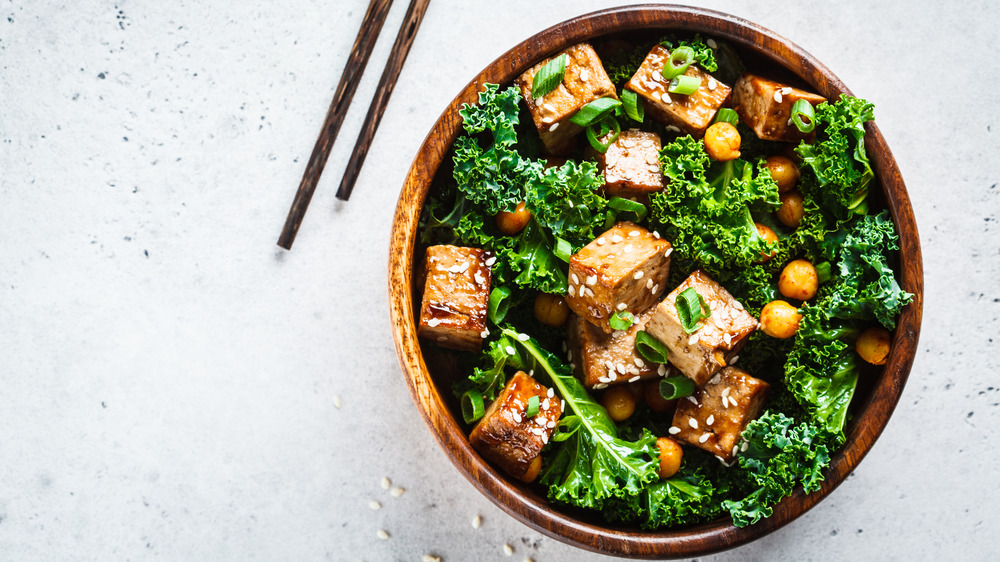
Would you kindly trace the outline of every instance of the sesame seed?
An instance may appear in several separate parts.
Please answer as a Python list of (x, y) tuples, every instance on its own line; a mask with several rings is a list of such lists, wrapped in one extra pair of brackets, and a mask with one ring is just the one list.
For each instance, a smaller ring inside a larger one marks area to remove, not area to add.
[(709, 416), (706, 420), (706, 424), (710, 426), (713, 425), (714, 421), (714, 415), (709, 415)]
[(655, 239), (660, 239), (660, 234), (658, 233), (659, 232), (654, 230), (652, 233)]
[(699, 438), (699, 443), (704, 443), (709, 439), (710, 435), (709, 433), (705, 433), (700, 437)]
[(689, 426), (693, 429), (698, 429), (699, 425), (697, 420), (694, 418), (689, 418)]
[(644, 277), (644, 273), (642, 270), (638, 270), (633, 276), (634, 280), (639, 280), (643, 278)]
[(656, 284), (652, 286), (650, 290), (652, 293), (656, 293), (658, 290), (660, 285)]
[(549, 129), (549, 132), (553, 132), (554, 131), (559, 127), (560, 123), (556, 122), (558, 123), (554, 123)]
[(549, 436), (547, 433), (543, 433), (541, 436), (543, 444), (547, 444), (548, 440), (549, 440)]
[(627, 304), (625, 303), (619, 303), (616, 308), (617, 308), (618, 311), (622, 311), (626, 309), (627, 308)]
[(560, 410), (565, 411), (565, 401), (563, 400), (561, 400)]
[(485, 265), (489, 267), (490, 267), (495, 264), (497, 258), (494, 256), (489, 258), (485, 261)]
[(641, 368), (645, 367), (645, 363), (641, 358), (637, 357), (636, 356), (633, 360), (633, 361), (637, 367)]
[(472, 527), (476, 529), (480, 528), (480, 527), (482, 523), (482, 519), (480, 515), (476, 515), (472, 520), (471, 525), (472, 523)]
[(773, 96), (774, 101), (778, 103), (781, 103), (783, 98), (781, 93), (780, 91), (776, 91)]
[(640, 379), (641, 377), (637, 375), (635, 376), (634, 376), (629, 379), (628, 380), (629, 383), (632, 383)]
[(581, 81), (586, 82), (589, 80), (589, 73), (587, 69), (582, 69), (579, 74), (579, 77)]
[(436, 318), (432, 318), (425, 323), (429, 327), (435, 327), (441, 323), (441, 319)]
[(597, 280), (597, 274), (589, 276), (586, 279), (586, 285), (592, 286), (596, 284)]
[(555, 427), (557, 423), (555, 420), (549, 420), (551, 421), (547, 422), (546, 427), (550, 429), (555, 428)]
[(594, 385), (593, 388), (595, 390), (600, 390), (606, 388), (607, 388), (608, 384), (606, 383), (599, 383), (601, 384)]
[(693, 395), (690, 395), (686, 397), (690, 402), (696, 405), (698, 405), (698, 401), (697, 400)]
[(721, 373), (716, 373), (709, 381), (710, 384), (714, 385), (718, 384), (721, 380)]
[(522, 418), (519, 412), (512, 410), (511, 411), (511, 416), (513, 420), (517, 423), (521, 423), (522, 422)]
[(340, 409), (342, 404), (341, 399), (338, 395), (334, 395), (332, 398), (333, 405), (338, 409)]
[(381, 485), (383, 489), (387, 490), (390, 488), (391, 484), (391, 480), (387, 477), (383, 477), (381, 481)]
[(550, 112), (555, 112), (555, 107), (548, 103), (544, 103), (542, 107), (546, 110)]
[(588, 288), (589, 287), (582, 287), (581, 290), (581, 296), (588, 296), (592, 297), (594, 296), (594, 292), (593, 290)]
[(671, 426), (668, 430), (668, 434), (674, 435), (678, 434), (681, 430), (680, 428), (675, 426)]
[(376, 501), (371, 501), (369, 504), (370, 509), (375, 510), (380, 510), (382, 506), (380, 502)]
[(572, 361), (573, 357), (573, 355), (572, 350), (567, 350), (566, 352), (567, 356), (567, 360)]
[(422, 558), (422, 562), (441, 562), (442, 559), (440, 557), (428, 554), (424, 554)]
[(729, 364), (731, 365), (735, 365), (739, 358), (739, 355), (735, 355), (730, 361)]
[(726, 396), (722, 396), (721, 400), (723, 407), (724, 408), (728, 408), (728, 399)]
[(625, 365), (622, 363), (618, 363), (616, 366), (617, 371), (622, 374), (625, 374), (627, 371)]
[(674, 248), (670, 247), (665, 250), (664, 255), (665, 258), (670, 256)]
[(722, 391), (721, 396), (726, 397), (728, 397), (730, 393), (731, 389), (732, 388), (727, 387)]
[(532, 558), (528, 557), (523, 560), (523, 562), (534, 562), (534, 560)]
[(603, 245), (606, 243), (606, 239), (603, 237), (599, 237), (597, 240), (597, 244), (599, 245)]
[(680, 128), (677, 127), (673, 125), (668, 125), (664, 128), (668, 131), (672, 131), (671, 132), (677, 133), (681, 132)]
[(601, 383), (609, 383), (611, 379), (609, 377), (605, 376), (606, 377), (599, 377), (598, 380)]
[(376, 534), (379, 539), (385, 540), (389, 538), (389, 533), (383, 529), (379, 529)]
[(740, 446), (740, 451), (743, 452), (747, 451), (747, 450), (749, 447), (749, 445), (747, 441), (743, 441)]
[(571, 273), (570, 278), (573, 284), (579, 284), (580, 282), (578, 277), (575, 273)]
[(785, 87), (781, 88), (780, 91), (783, 95), (787, 95), (792, 93), (793, 89), (790, 87)]
[(716, 80), (714, 78), (710, 77), (708, 81), (707, 86), (710, 91), (714, 91), (716, 88), (718, 84)]
[(611, 237), (612, 243), (619, 243), (623, 241), (625, 239), (620, 236), (621, 235), (615, 234)]
[(630, 237), (636, 237), (640, 236), (641, 233), (637, 230), (632, 230), (634, 231), (630, 231), (628, 235)]
[(664, 364), (660, 364), (657, 369), (657, 373), (661, 376), (665, 376), (666, 374), (666, 367)]
[(718, 48), (717, 42), (713, 39), (712, 38), (708, 38), (706, 42), (706, 43), (710, 48), (714, 49)]
[(526, 342), (531, 338), (527, 334), (521, 333), (517, 335), (517, 339), (522, 342)]
[[(571, 297), (576, 295), (576, 291), (574, 286), (573, 285), (569, 285), (568, 289), (568, 293)], [(582, 292), (581, 291), (581, 296), (584, 296)]]
[(554, 397), (554, 390), (551, 388), (550, 387), (547, 391), (547, 395), (549, 398)]
[(618, 374), (614, 372), (609, 372), (608, 378), (609, 380), (605, 382), (612, 382), (618, 379)]
[(742, 304), (738, 301), (734, 301), (734, 306), (739, 310), (744, 310), (744, 308)]
[(613, 362), (609, 360), (606, 360), (604, 364), (609, 370), (614, 370), (615, 368), (615, 366)]
[(507, 346), (505, 347), (505, 351), (510, 355), (515, 355), (516, 351), (513, 346)]
[(396, 487), (391, 490), (390, 494), (394, 497), (399, 497), (403, 495), (404, 492), (405, 494), (405, 489), (400, 487)]
[(503, 546), (503, 550), (504, 554), (508, 556), (512, 556), (514, 552), (514, 551), (513, 547), (509, 544), (504, 544)]
[(663, 102), (667, 104), (671, 104), (672, 103), (672, 99), (669, 95), (667, 91), (663, 91), (660, 96)]
[(695, 333), (689, 338), (688, 342), (688, 346), (692, 346), (698, 343), (699, 339), (699, 333)]
[(481, 338), (485, 339), (486, 338), (489, 336), (489, 332), (487, 328), (486, 330), (483, 330), (480, 334)]
[(651, 289), (654, 283), (652, 278), (650, 278), (647, 280), (646, 287), (647, 289)]
[(731, 335), (727, 332), (726, 331), (723, 335), (723, 340), (726, 345), (730, 345), (732, 339)]
[(739, 445), (734, 445), (732, 451), (732, 456), (736, 456), (738, 452), (739, 448)]

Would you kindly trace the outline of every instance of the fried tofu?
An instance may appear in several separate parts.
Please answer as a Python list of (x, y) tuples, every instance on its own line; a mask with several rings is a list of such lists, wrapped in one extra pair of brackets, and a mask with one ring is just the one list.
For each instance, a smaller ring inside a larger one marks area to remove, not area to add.
[(486, 321), (491, 281), (490, 265), (493, 259), (490, 253), (481, 249), (443, 245), (427, 247), (422, 275), (425, 279), (417, 335), (446, 348), (469, 351), (477, 351), (481, 348), (482, 340), (488, 335)]
[(665, 290), (669, 271), (671, 247), (670, 243), (644, 228), (627, 221), (621, 221), (572, 256), (569, 263), (569, 286), (567, 290), (566, 302), (573, 312), (608, 333), (614, 332), (608, 322), (615, 312), (626, 311), (636, 314), (643, 312), (658, 300)]
[(652, 315), (653, 308), (637, 316), (635, 322), (628, 330), (616, 331), (609, 334), (575, 314), (569, 318), (567, 332), (567, 342), (570, 352), (575, 374), (588, 388), (601, 389), (611, 385), (630, 383), (657, 377), (660, 365), (645, 361), (637, 352), (635, 346), (636, 334), (643, 329), (646, 322)]
[(532, 86), (535, 74), (554, 56), (532, 67), (517, 78), (516, 83), (520, 89), (539, 133), (540, 138), (547, 151), (552, 154), (565, 154), (572, 145), (573, 137), (584, 129), (568, 120), (584, 106), (598, 98), (607, 97), (617, 99), (617, 93), (593, 47), (585, 42), (568, 48), (557, 55), (567, 54), (568, 60), (562, 82), (553, 90), (537, 100), (532, 97)]
[[(654, 314), (647, 322), (645, 330), (669, 348), (669, 361), (683, 374), (700, 386), (721, 368), (725, 367), (745, 344), (759, 322), (727, 291), (699, 269), (693, 273), (656, 306)], [(676, 298), (689, 287), (695, 289), (711, 309), (711, 316), (701, 321), (693, 334), (685, 332), (676, 308)]]
[[(520, 479), (548, 441), (562, 413), (562, 401), (551, 391), (523, 372), (517, 372), (510, 380), (469, 435), (470, 444), (484, 457), (512, 476)], [(539, 397), (539, 409), (537, 415), (529, 419), (525, 413), (531, 396)]]
[(733, 104), (742, 122), (752, 129), (760, 139), (771, 141), (796, 142), (808, 136), (800, 131), (790, 121), (792, 106), (798, 99), (804, 99), (814, 106), (826, 101), (824, 97), (772, 80), (744, 72), (734, 85)]
[(673, 128), (700, 138), (711, 123), (719, 109), (725, 104), (731, 92), (731, 88), (713, 77), (694, 63), (689, 66), (685, 75), (700, 79), (702, 85), (690, 95), (672, 94), (668, 93), (669, 81), (662, 74), (662, 69), (669, 59), (671, 51), (660, 45), (655, 45), (637, 71), (625, 86), (644, 98), (646, 115), (669, 128)]
[(612, 142), (605, 153), (596, 153), (597, 162), (605, 181), (604, 192), (609, 197), (644, 198), (663, 189), (663, 178), (658, 160), (661, 143), (660, 137), (655, 133), (636, 130), (628, 130), (622, 132), (613, 144)]
[(690, 397), (678, 401), (669, 433), (673, 438), (702, 449), (728, 462), (738, 454), (740, 436), (750, 422), (758, 417), (762, 411), (769, 389), (768, 384), (735, 367), (725, 367)]

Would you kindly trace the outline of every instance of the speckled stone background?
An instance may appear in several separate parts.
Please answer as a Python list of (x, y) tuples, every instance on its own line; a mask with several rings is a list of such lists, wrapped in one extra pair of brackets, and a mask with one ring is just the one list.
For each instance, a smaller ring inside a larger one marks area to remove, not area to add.
[[(407, 4), (396, 2), (292, 253), (274, 244), (365, 9), (364, 1), (194, 2), (13, 0), (0, 3), (0, 530), (0, 560), (416, 560), (430, 552), (450, 561), (506, 560), (501, 545), (512, 544), (516, 561), (605, 560), (542, 536), (503, 514), (457, 474), (426, 429), (409, 397), (393, 350), (385, 286), (388, 233), (396, 195), (416, 149), (441, 110), (475, 72), (520, 40), (558, 21), (613, 4), (596, 0), (570, 2), (435, 0), (430, 6), (350, 203), (336, 202), (334, 191)], [(990, 559), (996, 557), (1000, 386), (993, 360), (1000, 323), (998, 154), (1000, 7), (994, 2), (786, 2), (711, 1), (703, 4), (748, 18), (787, 36), (826, 63), (858, 94), (877, 103), (877, 121), (900, 163), (920, 225), (926, 272), (924, 328), (909, 385), (888, 428), (858, 470), (831, 496), (799, 520), (755, 543), (717, 556), (716, 560)], [(385, 475), (406, 492), (395, 498), (379, 485)]]

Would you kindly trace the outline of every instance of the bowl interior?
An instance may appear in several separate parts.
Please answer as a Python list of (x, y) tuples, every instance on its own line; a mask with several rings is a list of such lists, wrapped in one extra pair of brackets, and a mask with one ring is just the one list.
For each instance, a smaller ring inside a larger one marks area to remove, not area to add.
[(885, 369), (872, 368), (860, 378), (852, 409), (853, 417), (846, 428), (847, 442), (833, 458), (821, 490), (808, 495), (797, 492), (777, 505), (772, 516), (751, 527), (735, 528), (727, 517), (695, 526), (651, 532), (607, 523), (598, 512), (548, 504), (541, 486), (523, 484), (504, 475), (479, 457), (466, 440), (459, 407), (450, 390), (452, 381), (467, 375), (459, 372), (454, 356), (431, 345), (422, 346), (416, 337), (415, 314), (421, 288), (414, 287), (414, 255), (420, 256), (418, 221), (424, 200), (451, 175), (449, 148), (461, 130), (460, 106), (475, 101), (483, 83), (498, 83), (504, 88), (534, 63), (573, 44), (586, 41), (596, 44), (618, 38), (631, 41), (669, 31), (698, 32), (727, 41), (750, 69), (764, 69), (769, 77), (798, 83), (831, 99), (849, 91), (828, 69), (792, 43), (755, 24), (717, 12), (678, 6), (653, 5), (605, 10), (564, 22), (529, 38), (497, 59), (470, 82), (447, 108), (427, 136), (414, 161), (398, 201), (391, 240), (389, 271), (390, 306), (397, 352), (413, 397), (437, 440), (463, 475), (499, 507), (537, 530), (562, 541), (599, 552), (636, 557), (670, 557), (693, 556), (736, 546), (771, 532), (808, 510), (839, 484), (862, 459), (882, 431), (900, 395), (915, 354), (922, 307), (922, 267), (918, 235), (905, 187), (891, 154), (876, 126), (869, 124), (866, 139), (878, 186), (873, 186), (871, 206), (888, 208), (899, 230), (901, 247), (899, 269), (900, 286), (915, 295), (914, 302), (903, 310), (892, 351)]

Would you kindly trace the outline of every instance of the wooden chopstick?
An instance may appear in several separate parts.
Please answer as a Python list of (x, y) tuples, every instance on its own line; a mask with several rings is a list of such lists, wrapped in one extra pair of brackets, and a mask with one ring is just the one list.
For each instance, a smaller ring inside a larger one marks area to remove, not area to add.
[(348, 200), (366, 157), (375, 133), (406, 58), (430, 0), (411, 0), (401, 28), (397, 36), (370, 107), (336, 195), (337, 199)]
[(329, 156), (330, 152), (367, 64), (392, 3), (392, 0), (371, 0), (332, 100), (321, 131), (310, 157), (278, 241), (278, 245), (286, 249), (290, 250)]

